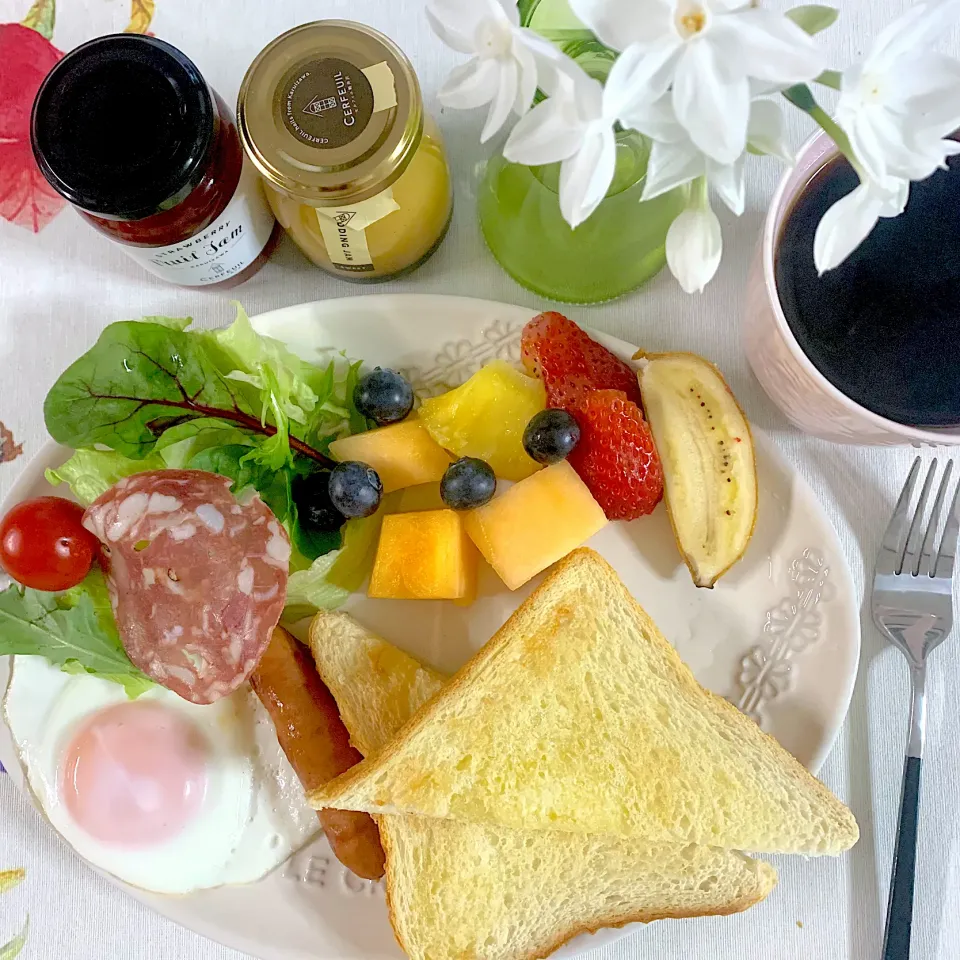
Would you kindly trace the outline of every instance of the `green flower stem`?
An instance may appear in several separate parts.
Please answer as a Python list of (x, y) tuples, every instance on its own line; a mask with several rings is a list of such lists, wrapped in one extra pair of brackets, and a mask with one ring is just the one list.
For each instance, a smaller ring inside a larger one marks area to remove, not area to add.
[(866, 175), (854, 152), (848, 137), (842, 129), (817, 102), (809, 87), (805, 84), (798, 84), (783, 91), (782, 95), (792, 104), (810, 115), (814, 120), (831, 138), (837, 147), (850, 163), (863, 182)]
[(709, 208), (708, 189), (708, 183), (706, 177), (701, 176), (695, 179), (690, 185), (690, 191), (688, 199), (688, 209), (702, 210)]

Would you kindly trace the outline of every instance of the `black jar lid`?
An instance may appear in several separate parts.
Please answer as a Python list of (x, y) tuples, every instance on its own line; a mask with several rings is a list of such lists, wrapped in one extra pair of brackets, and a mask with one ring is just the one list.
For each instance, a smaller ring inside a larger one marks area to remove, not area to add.
[(39, 89), (32, 111), (31, 136), (33, 151), (41, 171), (53, 188), (72, 204), (95, 215), (113, 219), (138, 220), (179, 204), (203, 177), (214, 138), (216, 112), (213, 95), (196, 66), (176, 48), (155, 38), (128, 33), (99, 37), (74, 49), (56, 64)]

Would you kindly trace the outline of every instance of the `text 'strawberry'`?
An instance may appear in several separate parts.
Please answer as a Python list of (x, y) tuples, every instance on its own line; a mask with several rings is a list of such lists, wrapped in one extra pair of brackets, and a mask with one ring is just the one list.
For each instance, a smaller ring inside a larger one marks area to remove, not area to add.
[(624, 391), (596, 390), (582, 398), (573, 412), (581, 429), (580, 439), (568, 459), (610, 520), (629, 520), (651, 513), (663, 495), (663, 476), (661, 464), (650, 429), (637, 405), (628, 399)]

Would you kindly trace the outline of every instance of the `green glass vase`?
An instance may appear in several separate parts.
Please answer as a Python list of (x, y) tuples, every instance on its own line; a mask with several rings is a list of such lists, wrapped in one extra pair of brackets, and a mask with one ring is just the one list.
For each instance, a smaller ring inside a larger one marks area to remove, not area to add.
[[(616, 173), (607, 194), (594, 213), (573, 231), (560, 213), (558, 190), (560, 163), (530, 167), (508, 162), (498, 154), (488, 162), (478, 193), (478, 219), (487, 245), (501, 266), (520, 284), (539, 295), (562, 302), (591, 303), (613, 299), (639, 287), (659, 272), (666, 263), (665, 240), (670, 224), (685, 206), (688, 188), (683, 187), (649, 201), (641, 202), (650, 147), (649, 141), (634, 130), (617, 133)], [(618, 54), (595, 39), (573, 15), (566, 0), (520, 0), (518, 6), (522, 23), (553, 42), (588, 74), (603, 83)]]
[(649, 201), (641, 202), (650, 143), (635, 131), (622, 131), (617, 136), (617, 168), (611, 188), (595, 212), (574, 231), (561, 216), (558, 193), (559, 163), (532, 168), (510, 162), (498, 154), (488, 162), (478, 194), (478, 216), (485, 241), (500, 265), (522, 286), (547, 298), (563, 302), (592, 303), (614, 299), (642, 285), (659, 272), (666, 263), (665, 244), (668, 227), (685, 206), (687, 188), (680, 188)]

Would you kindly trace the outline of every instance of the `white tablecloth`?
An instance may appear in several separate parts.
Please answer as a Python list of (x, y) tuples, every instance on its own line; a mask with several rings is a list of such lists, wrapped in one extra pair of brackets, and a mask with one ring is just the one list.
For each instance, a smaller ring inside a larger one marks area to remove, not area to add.
[[(878, 957), (896, 818), (909, 684), (902, 657), (885, 647), (865, 611), (860, 675), (847, 721), (821, 774), (831, 788), (854, 808), (863, 836), (852, 853), (840, 859), (783, 862), (780, 885), (768, 901), (740, 917), (659, 923), (594, 955), (596, 960), (724, 958), (743, 960), (873, 960)], [(234, 314), (227, 295), (171, 287), (154, 280), (67, 209), (38, 235), (0, 220), (0, 418), (23, 446), (23, 456), (0, 466), (0, 494), (45, 440), (41, 409), (45, 393), (64, 366), (89, 347), (107, 322), (149, 314), (193, 315), (201, 326), (225, 324)], [(860, 593), (893, 501), (915, 452), (907, 449), (844, 448), (799, 436), (764, 396), (746, 364), (739, 342), (745, 277), (758, 232), (779, 172), (771, 160), (749, 164), (746, 212), (738, 221), (722, 210), (725, 252), (719, 275), (702, 296), (686, 297), (665, 273), (636, 294), (605, 306), (569, 310), (576, 319), (653, 350), (689, 348), (718, 362), (752, 420), (771, 434), (814, 488), (837, 527)], [(476, 221), (474, 203), (480, 117), (438, 109), (434, 92), (456, 58), (427, 31), (418, 0), (271, 0), (158, 0), (151, 30), (186, 51), (226, 100), (233, 101), (247, 64), (271, 38), (299, 23), (326, 16), (365, 21), (391, 35), (412, 59), (448, 142), (457, 192), (453, 229), (437, 255), (414, 275), (379, 290), (470, 295), (542, 308), (543, 301), (514, 284), (486, 252)], [(14, 935), (25, 912), (31, 914), (31, 932), (23, 957), (33, 960), (165, 960), (239, 960), (241, 955), (177, 927), (128, 898), (84, 866), (41, 820), (5, 777), (0, 777), (0, 867), (26, 866), (28, 878), (17, 890), (0, 898), (0, 944)], [(960, 716), (956, 708), (960, 642), (947, 643), (935, 656), (928, 685), (930, 712), (923, 790), (914, 943), (914, 960), (960, 957), (960, 820), (955, 813), (960, 791)], [(235, 292), (251, 314), (310, 300), (362, 295), (370, 289), (339, 281), (315, 270), (286, 238), (258, 276)], [(54, 42), (63, 51), (94, 35), (124, 28), (130, 15), (127, 0), (59, 0)], [(839, 67), (864, 51), (871, 37), (907, 4), (902, 0), (848, 0), (828, 42)], [(0, 23), (23, 19), (30, 0), (0, 0)], [(795, 145), (810, 131), (800, 116), (792, 130)]]

